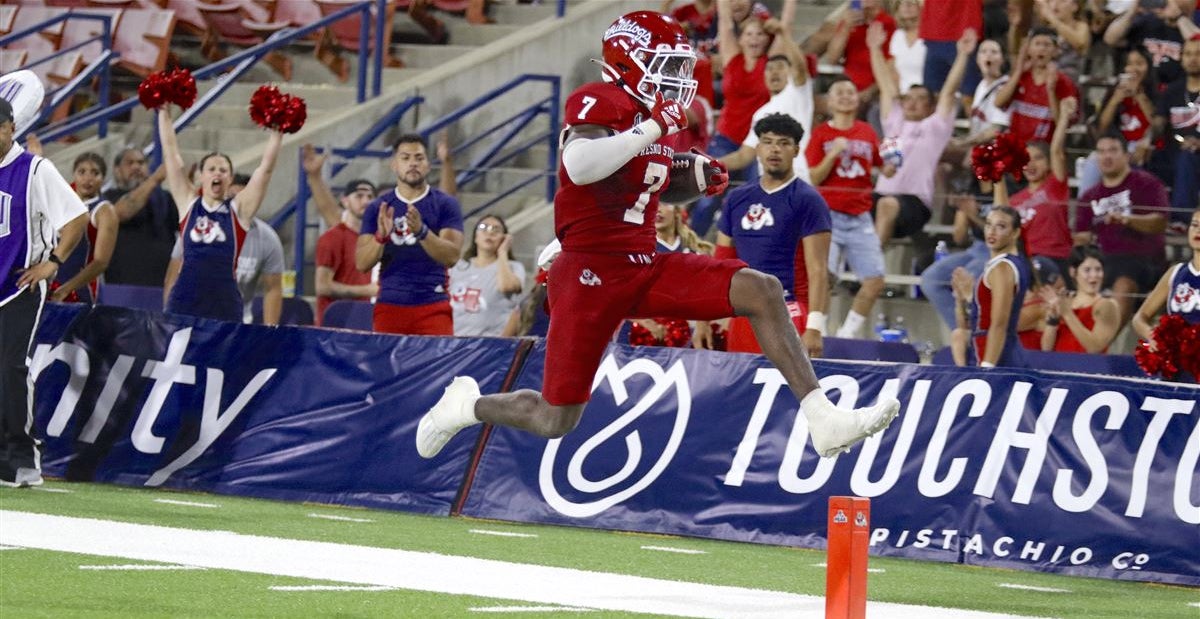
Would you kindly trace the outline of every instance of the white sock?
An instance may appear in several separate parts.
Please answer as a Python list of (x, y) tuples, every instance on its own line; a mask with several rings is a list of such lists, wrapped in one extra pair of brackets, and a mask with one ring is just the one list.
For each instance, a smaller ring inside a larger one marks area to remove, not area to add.
[(825, 409), (834, 408), (833, 404), (828, 398), (822, 389), (818, 388), (810, 392), (801, 400), (800, 407), (801, 411), (808, 417), (810, 411)]
[(851, 309), (837, 332), (837, 337), (842, 338), (857, 338), (862, 328), (866, 321), (866, 317)]

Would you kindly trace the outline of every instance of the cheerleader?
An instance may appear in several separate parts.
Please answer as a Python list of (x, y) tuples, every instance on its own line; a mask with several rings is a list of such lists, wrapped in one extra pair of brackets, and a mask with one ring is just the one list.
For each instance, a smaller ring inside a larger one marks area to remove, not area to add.
[(1188, 244), (1193, 253), (1189, 261), (1179, 263), (1169, 268), (1135, 314), (1132, 320), (1133, 326), (1138, 335), (1150, 341), (1153, 348), (1152, 332), (1156, 324), (1155, 317), (1165, 306), (1167, 315), (1180, 315), (1190, 324), (1200, 323), (1200, 208), (1192, 213), (1187, 233)]
[(61, 302), (70, 299), (93, 304), (97, 297), (97, 287), (111, 259), (116, 243), (119, 226), (119, 220), (113, 204), (101, 197), (100, 192), (107, 170), (106, 162), (98, 153), (88, 152), (81, 155), (75, 160), (73, 168), (73, 188), (88, 210), (88, 224), (85, 237), (75, 248), (59, 270), (56, 277), (57, 288), (50, 294), (50, 301)]

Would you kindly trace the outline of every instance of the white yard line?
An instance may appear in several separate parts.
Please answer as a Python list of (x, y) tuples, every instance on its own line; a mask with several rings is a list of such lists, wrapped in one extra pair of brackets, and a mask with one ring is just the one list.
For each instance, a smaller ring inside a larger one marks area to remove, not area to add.
[(311, 513), (307, 517), (322, 519), (337, 521), (361, 523), (371, 523), (375, 521), (369, 519), (332, 515)]
[(209, 503), (205, 503), (188, 501), (184, 501), (168, 499), (154, 499), (154, 502), (164, 504), (193, 507), (210, 508), (219, 508), (220, 505)]
[(468, 609), (470, 612), (489, 613), (526, 613), (545, 612), (549, 613), (572, 612), (594, 612), (595, 609), (580, 607), (550, 606), (491, 606), (489, 607), (472, 607)]
[[(767, 618), (816, 619), (824, 616), (824, 600), (820, 597), (765, 590), (703, 584), (420, 552), (167, 527), (0, 510), (0, 544), (143, 561), (173, 563), (352, 584), (384, 586), (459, 595), (468, 595), (543, 604), (668, 615), (718, 618), (734, 616), (748, 619)], [(893, 619), (997, 619), (1008, 615), (922, 606), (868, 602), (868, 615)]]
[(71, 493), (74, 491), (66, 489), (49, 487), (41, 486), (33, 486), (32, 489), (42, 492), (55, 493)]
[(998, 583), (997, 586), (1003, 588), (1052, 593), (1071, 593), (1071, 591), (1066, 589), (1046, 587), (1034, 586), (1009, 583)]
[(104, 570), (127, 571), (160, 571), (183, 570), (204, 570), (204, 567), (188, 565), (136, 564), (123, 564), (119, 565), (80, 565), (78, 569), (85, 570)]
[(706, 551), (699, 550), (678, 548), (648, 545), (640, 546), (641, 549), (646, 550), (666, 552), (694, 555), (708, 554)]
[(396, 587), (382, 586), (355, 586), (307, 585), (302, 586), (270, 586), (269, 590), (289, 592), (328, 591), (389, 591), (396, 590)]
[(523, 538), (536, 538), (539, 537), (535, 534), (501, 531), (480, 529), (470, 529), (469, 533), (504, 537)]
[(22, 549), (21, 547), (13, 546), (0, 546), (0, 551), (9, 550), (18, 550)]

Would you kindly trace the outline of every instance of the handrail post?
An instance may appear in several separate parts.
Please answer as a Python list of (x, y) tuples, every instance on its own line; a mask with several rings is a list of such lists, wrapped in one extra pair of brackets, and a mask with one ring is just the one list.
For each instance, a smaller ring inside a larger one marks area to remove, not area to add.
[(377, 8), (377, 13), (375, 37), (374, 62), (374, 79), (372, 96), (376, 98), (380, 96), (381, 92), (383, 56), (386, 50), (383, 50), (384, 38), (384, 28), (391, 28), (391, 23), (385, 23), (386, 12), (388, 4), (388, 0), (377, 0), (376, 4)]
[[(111, 75), (111, 55), (105, 60), (101, 73), (99, 87), (100, 106), (103, 107), (109, 104), (109, 82)], [(104, 44), (107, 50), (111, 51), (113, 48), (111, 25), (111, 18), (105, 15), (102, 22), (103, 28)], [(98, 127), (98, 136), (101, 138), (107, 138), (107, 133), (108, 117), (101, 117)]]
[[(367, 46), (360, 43), (358, 53), (357, 86), (357, 103), (363, 103), (366, 98), (367, 61), (368, 57), (367, 52)], [(362, 43), (368, 40), (369, 32), (369, 27), (371, 22), (370, 5), (365, 4), (361, 6), (360, 28), (359, 39)]]
[(294, 258), (293, 269), (295, 273), (294, 296), (302, 296), (304, 288), (304, 273), (307, 231), (307, 204), (309, 197), (309, 191), (304, 163), (303, 147), (299, 147), (298, 152), (298, 171), (297, 196), (294, 203), (295, 211), (295, 233), (293, 241)]
[(552, 93), (549, 115), (550, 125), (550, 134), (548, 140), (548, 156), (547, 169), (549, 173), (547, 177), (546, 200), (552, 203), (556, 192), (556, 169), (558, 162), (558, 137), (560, 129), (560, 122), (561, 80), (559, 76), (552, 76), (550, 80)]

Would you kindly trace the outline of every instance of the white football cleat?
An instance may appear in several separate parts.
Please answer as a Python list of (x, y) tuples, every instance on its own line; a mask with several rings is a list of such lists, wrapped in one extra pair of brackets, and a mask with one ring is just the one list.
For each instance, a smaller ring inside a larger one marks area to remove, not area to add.
[(472, 377), (455, 377), (437, 403), (423, 416), (419, 422), (416, 434), (416, 445), (418, 453), (424, 458), (431, 458), (438, 454), (449, 440), (461, 430), (479, 422), (474, 413), (475, 402), (481, 395), (477, 382)]
[(822, 392), (818, 390), (805, 397), (800, 407), (807, 419), (810, 438), (815, 449), (821, 457), (832, 457), (849, 450), (854, 444), (885, 429), (898, 414), (900, 406), (899, 401), (893, 398), (884, 399), (873, 406), (851, 410), (835, 407)]

